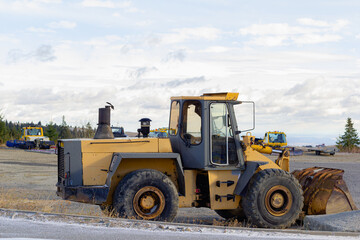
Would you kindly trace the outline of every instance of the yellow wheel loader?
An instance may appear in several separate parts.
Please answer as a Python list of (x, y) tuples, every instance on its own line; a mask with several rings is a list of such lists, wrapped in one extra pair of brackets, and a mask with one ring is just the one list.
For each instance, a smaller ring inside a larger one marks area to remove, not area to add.
[(264, 145), (269, 146), (275, 149), (281, 148), (287, 146), (286, 134), (284, 132), (274, 131), (268, 131), (270, 132), (266, 132), (263, 139), (255, 139), (255, 141), (258, 140), (257, 142)]
[(303, 150), (293, 147), (287, 146), (287, 142), (286, 135), (284, 132), (276, 131), (269, 131), (267, 132), (266, 132), (263, 139), (259, 138), (255, 138), (255, 143), (253, 144), (264, 146), (269, 146), (273, 149), (280, 150), (284, 150), (282, 149), (286, 148), (290, 151), (290, 156), (296, 156), (303, 155)]
[(216, 93), (199, 96), (183, 96), (171, 98), (168, 138), (146, 138), (150, 131), (149, 121), (141, 121), (141, 127), (138, 131), (146, 137), (114, 139), (110, 127), (110, 105), (99, 109), (99, 123), (94, 139), (78, 139), (58, 140), (58, 172), (57, 195), (67, 200), (99, 205), (101, 209), (119, 217), (166, 221), (171, 221), (175, 218), (178, 208), (205, 207), (215, 210), (219, 215), (225, 218), (247, 219), (252, 224), (259, 227), (274, 228), (286, 228), (293, 224), (298, 218), (304, 207), (303, 189), (299, 182), (289, 171), (289, 159), (287, 150), (281, 151), (275, 163), (253, 148), (254, 136), (246, 135), (241, 139), (235, 116), (234, 108), (243, 102), (237, 101), (238, 93)]
[(6, 145), (9, 147), (13, 147), (25, 149), (50, 149), (51, 146), (55, 146), (55, 145), (54, 141), (50, 141), (49, 137), (45, 136), (44, 137), (44, 132), (42, 127), (32, 127), (28, 126), (30, 127), (22, 127), (20, 140), (13, 140), (7, 141)]

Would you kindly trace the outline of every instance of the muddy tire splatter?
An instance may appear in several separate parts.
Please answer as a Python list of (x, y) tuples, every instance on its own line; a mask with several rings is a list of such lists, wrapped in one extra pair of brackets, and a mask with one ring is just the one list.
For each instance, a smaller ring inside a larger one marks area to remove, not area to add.
[(227, 210), (215, 210), (216, 213), (220, 216), (226, 219), (227, 220), (233, 219), (237, 219), (238, 221), (242, 221), (246, 219), (246, 217), (243, 209), (239, 206), (239, 208)]

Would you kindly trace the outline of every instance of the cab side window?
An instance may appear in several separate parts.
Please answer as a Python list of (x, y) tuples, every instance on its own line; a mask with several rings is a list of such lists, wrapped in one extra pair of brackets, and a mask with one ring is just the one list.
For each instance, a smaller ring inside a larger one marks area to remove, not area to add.
[(178, 101), (173, 101), (171, 105), (170, 119), (169, 130), (169, 134), (172, 135), (177, 135), (178, 131), (178, 127), (180, 108), (179, 104), (180, 105)]
[(232, 126), (230, 122), (230, 118), (228, 108), (225, 103), (212, 103), (210, 106), (210, 120), (211, 150), (212, 148), (211, 162), (216, 165), (233, 165), (238, 163), (235, 142), (233, 135), (233, 131)]
[(202, 139), (201, 130), (202, 115), (201, 107), (201, 103), (198, 101), (187, 101), (184, 103), (183, 110), (182, 127), (181, 136), (184, 140), (190, 144), (196, 145), (201, 143)]

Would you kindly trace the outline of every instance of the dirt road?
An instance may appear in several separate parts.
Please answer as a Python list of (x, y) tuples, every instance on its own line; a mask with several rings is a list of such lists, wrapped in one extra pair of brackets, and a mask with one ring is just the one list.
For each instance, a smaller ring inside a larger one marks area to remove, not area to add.
[[(53, 154), (46, 154), (30, 152), (16, 149), (8, 149), (0, 148), (0, 208), (6, 208), (41, 211), (62, 213), (81, 214), (86, 215), (101, 216), (102, 214), (97, 206), (65, 201), (57, 197), (55, 193), (56, 189), (55, 185), (57, 181), (57, 156)], [(292, 157), (290, 162), (291, 170), (304, 168), (314, 166), (320, 166), (344, 169), (345, 173), (344, 177), (355, 202), (357, 206), (360, 206), (360, 189), (357, 185), (360, 178), (360, 154), (354, 154), (338, 153), (334, 156), (317, 156), (313, 153), (305, 153), (305, 155)], [(222, 224), (223, 220), (212, 210), (203, 208), (199, 209), (192, 208), (190, 209), (180, 209), (175, 221), (183, 223)], [(270, 158), (276, 158), (274, 155)]]

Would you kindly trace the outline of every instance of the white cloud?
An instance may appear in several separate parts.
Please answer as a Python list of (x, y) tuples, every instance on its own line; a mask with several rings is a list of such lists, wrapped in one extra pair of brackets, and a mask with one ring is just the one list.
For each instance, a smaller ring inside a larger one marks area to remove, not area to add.
[(138, 79), (142, 77), (146, 74), (153, 71), (157, 71), (158, 69), (155, 67), (142, 67), (134, 69), (133, 69), (129, 71), (129, 77), (133, 79)]
[(296, 20), (300, 24), (309, 26), (322, 27), (328, 27), (331, 25), (328, 22), (319, 20), (315, 20), (310, 18), (301, 18)]
[[(343, 127), (337, 124), (340, 119), (345, 119), (350, 113), (356, 120), (360, 115), (360, 110), (355, 106), (358, 106), (360, 99), (356, 93), (360, 89), (356, 85), (357, 80), (331, 79), (321, 76), (302, 81), (292, 86), (284, 86), (276, 92), (272, 91), (264, 91), (261, 98), (257, 102), (257, 126), (265, 129), (270, 126), (287, 131), (286, 129), (297, 129), (296, 132), (303, 128), (304, 133), (323, 133), (334, 134)], [(308, 129), (314, 129), (309, 132)]]
[(359, 39), (360, 39), (360, 34), (356, 35), (356, 38)]
[(186, 56), (186, 49), (180, 49), (178, 50), (169, 52), (163, 60), (164, 62), (177, 61), (183, 62), (185, 60)]
[(95, 38), (93, 38), (83, 43), (87, 45), (100, 46), (105, 46), (109, 44), (123, 40), (123, 38), (119, 36), (115, 35), (106, 35), (106, 36)]
[(339, 31), (350, 23), (348, 20), (343, 19), (339, 19), (334, 23), (330, 23), (325, 21), (310, 19), (312, 18), (299, 18), (301, 19), (297, 19), (297, 22), (302, 25), (304, 25), (316, 27), (328, 28), (333, 30), (334, 31)]
[(94, 7), (111, 8), (115, 8), (115, 3), (113, 1), (109, 1), (93, 0), (84, 0), (83, 2), (82, 0), (82, 5), (86, 7)]
[(20, 61), (27, 60), (35, 60), (41, 62), (50, 62), (55, 60), (56, 59), (53, 48), (51, 45), (41, 45), (33, 51), (27, 52), (22, 51), (24, 50), (18, 49), (13, 49), (8, 52), (8, 59), (7, 59), (9, 63), (16, 63)]
[(333, 32), (334, 31), (338, 31), (345, 27), (346, 26), (350, 24), (351, 23), (347, 20), (339, 19), (341, 20), (337, 20), (335, 24), (332, 25)]
[(197, 28), (186, 28), (176, 29), (172, 30), (172, 33), (164, 34), (162, 37), (162, 42), (166, 44), (171, 44), (183, 42), (189, 40), (214, 40), (218, 39), (221, 32), (219, 29), (210, 27), (199, 27)]
[(56, 32), (52, 29), (72, 29), (76, 27), (78, 25), (74, 22), (73, 22), (61, 20), (62, 21), (52, 22), (46, 25), (50, 28), (46, 28), (32, 27), (27, 28), (27, 31), (37, 33), (52, 33)]
[(182, 85), (190, 84), (201, 83), (205, 82), (206, 80), (204, 76), (199, 76), (201, 77), (193, 77), (185, 79), (177, 79), (164, 83), (163, 86), (170, 87), (170, 88), (174, 88), (178, 87)]
[(318, 32), (320, 30), (309, 28), (299, 27), (295, 26), (291, 26), (286, 23), (272, 23), (268, 24), (254, 24), (246, 28), (244, 28), (240, 29), (240, 33), (243, 35), (257, 35), (261, 36), (268, 35), (288, 35), (301, 34), (314, 32)]
[(328, 42), (336, 42), (342, 39), (343, 38), (339, 35), (331, 34), (322, 34), (324, 35), (318, 34), (304, 34), (304, 35), (296, 37), (293, 38), (294, 43), (299, 44), (312, 44)]
[[(108, 8), (114, 9), (119, 8), (124, 9), (128, 12), (137, 12), (138, 10), (137, 8), (133, 7), (131, 2), (129, 1), (114, 1), (108, 0), (104, 1), (100, 0), (85, 0), (80, 4), (85, 7), (89, 7)], [(115, 13), (115, 15), (118, 15), (118, 13)]]
[(263, 46), (267, 46), (271, 47), (278, 46), (286, 45), (286, 43), (285, 43), (289, 38), (286, 36), (262, 36), (264, 37), (259, 37), (254, 39), (252, 42), (253, 44)]
[(78, 25), (74, 22), (67, 21), (61, 20), (63, 21), (53, 22), (52, 22), (47, 25), (51, 28), (58, 29), (72, 29), (76, 27)]
[(28, 30), (26, 31), (37, 33), (51, 33), (55, 32), (54, 30), (43, 28), (30, 27), (26, 29)]
[(149, 20), (143, 20), (145, 21), (141, 21), (135, 22), (135, 25), (142, 27), (144, 27), (149, 26), (153, 24), (153, 21)]
[(296, 21), (301, 25), (305, 25), (306, 27), (302, 26), (292, 25), (285, 23), (254, 24), (239, 30), (240, 35), (251, 36), (250, 44), (265, 46), (281, 46), (293, 44), (301, 45), (306, 44), (314, 44), (328, 42), (336, 42), (341, 40), (342, 36), (338, 32), (347, 25), (349, 24), (349, 21), (341, 19), (338, 20), (333, 23), (329, 23), (325, 21), (318, 20), (314, 20), (310, 18), (301, 18)]
[(41, 3), (50, 4), (58, 3), (62, 3), (62, 0), (33, 0), (33, 2)]
[(19, 39), (18, 39), (11, 35), (7, 34), (0, 34), (0, 42), (6, 42), (13, 43), (15, 44), (19, 42)]
[(48, 13), (47, 5), (48, 6), (49, 5), (62, 3), (62, 1), (60, 0), (18, 0), (14, 1), (0, 1), (0, 11), (5, 12), (12, 12), (28, 14), (33, 14)]
[(209, 47), (204, 50), (203, 51), (203, 52), (212, 53), (221, 53), (225, 52), (229, 50), (229, 48), (222, 46), (212, 46), (210, 47)]

